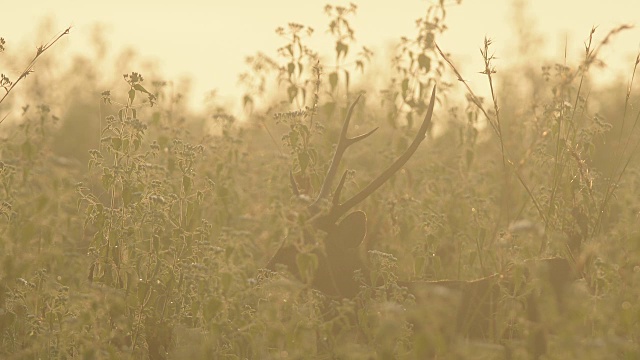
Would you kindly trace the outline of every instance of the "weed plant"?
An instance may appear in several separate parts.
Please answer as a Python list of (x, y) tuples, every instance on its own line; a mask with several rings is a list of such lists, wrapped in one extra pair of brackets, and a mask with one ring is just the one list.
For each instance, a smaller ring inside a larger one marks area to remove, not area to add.
[[(382, 106), (366, 100), (356, 107), (353, 127), (381, 127), (376, 134), (347, 153), (343, 167), (350, 170), (343, 192), (355, 193), (404, 150), (413, 133), (413, 119), (425, 112), (425, 90), (435, 83), (444, 94), (461, 86), (468, 96), (465, 104), (452, 104), (441, 95), (435, 116), (442, 134), (430, 137), (403, 170), (361, 206), (369, 215), (368, 235), (359, 255), (368, 262), (370, 273), (340, 274), (363, 280), (358, 296), (349, 299), (331, 298), (309, 287), (318, 263), (313, 252), (323, 248), (321, 233), (311, 228), (306, 207), (323, 181), (348, 100), (366, 86), (367, 59), (374, 55), (366, 48), (354, 56), (355, 30), (348, 24), (358, 7), (325, 6), (329, 33), (335, 43), (335, 62), (327, 63), (302, 41), (313, 33), (307, 26), (292, 23), (276, 31), (287, 41), (274, 58), (262, 53), (248, 59), (249, 71), (240, 77), (248, 92), (243, 97), (249, 120), (243, 123), (220, 107), (205, 121), (188, 121), (189, 113), (176, 114), (178, 98), (164, 96), (165, 82), (148, 83), (140, 73), (124, 74), (121, 90), (103, 91), (98, 118), (87, 116), (100, 124), (99, 144), (89, 152), (86, 166), (59, 154), (67, 118), (55, 116), (49, 105), (25, 106), (19, 115), (2, 114), (0, 160), (0, 357), (14, 359), (121, 358), (178, 359), (323, 359), (526, 358), (531, 356), (527, 336), (541, 329), (547, 334), (546, 358), (629, 359), (640, 358), (640, 293), (636, 285), (640, 280), (640, 180), (636, 72), (640, 56), (635, 59), (628, 84), (599, 90), (591, 83), (592, 68), (603, 61), (598, 54), (624, 26), (612, 30), (598, 43), (595, 29), (589, 33), (583, 59), (546, 63), (537, 70), (513, 68), (497, 71), (490, 38), (480, 47), (490, 99), (479, 98), (437, 37), (446, 30), (444, 1), (437, 3), (417, 22), (417, 36), (402, 39), (393, 60), (395, 72), (383, 94)], [(495, 274), (514, 276), (515, 286), (501, 288), (494, 340), (472, 341), (455, 332), (455, 292), (410, 292), (402, 281), (472, 280)], [(523, 269), (534, 260), (558, 256), (568, 260), (579, 270), (560, 307), (546, 296), (542, 281), (527, 281)], [(298, 246), (303, 278), (298, 280), (284, 268), (271, 272), (263, 267), (284, 241)], [(543, 321), (536, 325), (529, 320), (527, 298), (532, 293), (540, 296)], [(32, 69), (33, 61), (15, 82), (2, 74), (3, 100)], [(365, 285), (364, 275), (383, 280), (381, 286)], [(301, 238), (314, 231), (318, 241), (310, 245)], [(55, 43), (66, 31), (38, 51), (35, 60)], [(291, 194), (289, 176), (299, 185), (300, 194)], [(526, 85), (531, 92), (522, 99), (516, 89)], [(259, 99), (270, 106), (267, 112), (257, 105)]]

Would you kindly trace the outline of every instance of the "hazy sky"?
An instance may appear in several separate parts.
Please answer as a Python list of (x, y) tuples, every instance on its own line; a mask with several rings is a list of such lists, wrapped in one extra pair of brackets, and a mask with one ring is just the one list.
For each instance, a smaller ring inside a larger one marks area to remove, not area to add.
[[(330, 37), (326, 33), (327, 19), (322, 10), (327, 1), (305, 0), (240, 0), (228, 1), (206, 0), (159, 1), (137, 0), (82, 1), (74, 0), (24, 0), (1, 6), (6, 12), (0, 25), (0, 35), (12, 43), (37, 45), (48, 40), (35, 37), (39, 19), (49, 16), (57, 30), (72, 25), (72, 34), (64, 39), (70, 51), (82, 52), (88, 45), (92, 26), (102, 22), (112, 55), (125, 47), (134, 47), (142, 58), (157, 61), (160, 69), (167, 79), (193, 78), (192, 103), (200, 103), (208, 90), (216, 89), (220, 95), (238, 97), (241, 91), (237, 83), (237, 75), (244, 70), (244, 58), (260, 50), (272, 55), (283, 42), (273, 30), (292, 21), (315, 27), (312, 45), (329, 49), (327, 41)], [(610, 28), (623, 23), (633, 23), (640, 18), (640, 0), (537, 0), (524, 2), (531, 16), (533, 28), (543, 36), (543, 52), (561, 61), (565, 39), (568, 40), (570, 58), (577, 63), (584, 42), (592, 26), (599, 25), (597, 39), (601, 39)], [(448, 19), (449, 31), (438, 42), (444, 50), (452, 53), (466, 76), (475, 84), (474, 74), (482, 69), (479, 49), (486, 34), (494, 40), (496, 55), (505, 62), (514, 47), (512, 0), (463, 0), (461, 5), (449, 6)], [(386, 45), (402, 36), (415, 36), (414, 21), (423, 15), (429, 3), (425, 0), (368, 0), (354, 2), (360, 7), (352, 22), (358, 42), (375, 50), (379, 57)], [(640, 30), (634, 29), (620, 36), (604, 54), (612, 66), (605, 71), (612, 73), (621, 69), (629, 73), (640, 44)], [(329, 2), (334, 5), (347, 5), (348, 1)], [(484, 86), (478, 78), (477, 86)]]

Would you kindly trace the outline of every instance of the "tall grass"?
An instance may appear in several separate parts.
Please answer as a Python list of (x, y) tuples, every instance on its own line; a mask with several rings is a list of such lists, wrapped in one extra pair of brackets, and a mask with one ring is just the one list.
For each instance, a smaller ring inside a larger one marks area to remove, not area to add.
[[(284, 239), (306, 253), (323, 248), (322, 241), (307, 243), (302, 238), (309, 228), (306, 198), (316, 194), (326, 172), (347, 100), (361, 90), (377, 91), (355, 81), (359, 70), (365, 80), (371, 51), (354, 52), (356, 30), (349, 24), (358, 7), (326, 6), (329, 34), (336, 43), (335, 64), (324, 64), (304, 42), (308, 27), (293, 23), (277, 31), (286, 41), (273, 58), (264, 53), (252, 57), (242, 82), (248, 86), (243, 100), (251, 118), (243, 125), (221, 107), (205, 121), (180, 120), (194, 115), (175, 112), (177, 99), (164, 97), (162, 82), (147, 82), (139, 72), (123, 76), (122, 89), (102, 92), (100, 109), (92, 109), (85, 119), (100, 124), (100, 133), (82, 135), (101, 139), (89, 153), (86, 166), (62, 156), (61, 139), (73, 142), (64, 123), (74, 119), (54, 115), (48, 105), (25, 107), (21, 114), (5, 113), (0, 150), (0, 358), (236, 358), (523, 358), (529, 356), (528, 334), (541, 330), (547, 334), (548, 358), (637, 358), (640, 354), (639, 294), (640, 266), (638, 147), (640, 139), (634, 82), (640, 55), (632, 66), (628, 84), (600, 90), (591, 83), (591, 67), (600, 60), (600, 51), (625, 26), (613, 29), (598, 43), (596, 31), (590, 31), (582, 60), (540, 64), (537, 70), (512, 68), (497, 72), (489, 38), (481, 46), (490, 100), (478, 97), (438, 37), (446, 30), (443, 1), (426, 12), (415, 36), (403, 39), (394, 57), (395, 71), (380, 105), (365, 100), (356, 108), (352, 126), (381, 126), (377, 133), (345, 155), (344, 167), (351, 169), (343, 192), (356, 192), (402, 151), (413, 133), (413, 118), (424, 111), (424, 89), (434, 83), (447, 93), (459, 88), (468, 94), (466, 104), (453, 104), (441, 96), (435, 116), (443, 131), (430, 137), (403, 170), (361, 206), (369, 216), (368, 236), (360, 253), (371, 273), (340, 274), (353, 277), (374, 276), (385, 284), (380, 287), (363, 285), (356, 297), (349, 299), (328, 298), (285, 270), (274, 272), (262, 269)], [(455, 332), (455, 313), (460, 293), (443, 289), (420, 292), (401, 287), (402, 280), (473, 280), (496, 274), (524, 280), (500, 289), (495, 339), (468, 341)], [(535, 260), (556, 256), (567, 259), (579, 272), (559, 307), (542, 279), (549, 269), (531, 267)], [(529, 322), (527, 297), (532, 293), (539, 294), (542, 323)], [(3, 76), (4, 99), (32, 69), (33, 61), (14, 82)], [(524, 98), (506, 84), (528, 85), (532, 92)], [(301, 188), (301, 196), (293, 196), (289, 184), (290, 171)], [(40, 47), (34, 61), (69, 30)], [(276, 99), (264, 114), (255, 103), (268, 99)]]

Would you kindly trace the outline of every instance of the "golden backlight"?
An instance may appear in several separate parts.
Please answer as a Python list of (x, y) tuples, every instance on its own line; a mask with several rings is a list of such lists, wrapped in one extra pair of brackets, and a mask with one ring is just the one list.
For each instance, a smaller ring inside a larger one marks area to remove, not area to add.
[[(126, 48), (134, 48), (139, 57), (157, 64), (159, 73), (166, 78), (179, 81), (189, 79), (192, 93), (188, 98), (194, 108), (200, 108), (207, 93), (214, 89), (221, 97), (237, 102), (242, 92), (237, 82), (238, 74), (245, 70), (244, 58), (259, 51), (275, 55), (275, 50), (284, 43), (273, 31), (276, 27), (295, 22), (313, 27), (315, 32), (309, 43), (330, 59), (332, 52), (332, 38), (326, 33), (328, 20), (323, 11), (325, 1), (274, 0), (270, 1), (140, 1), (118, 0), (98, 2), (80, 2), (73, 0), (48, 1), (37, 0), (10, 3), (3, 19), (0, 34), (14, 45), (31, 46), (47, 41), (49, 34), (72, 25), (72, 34), (64, 39), (65, 52), (82, 53), (90, 47), (92, 33), (97, 23), (102, 25), (102, 36), (110, 46), (107, 55), (114, 57)], [(500, 1), (462, 1), (459, 6), (452, 0), (447, 15), (448, 31), (438, 40), (441, 47), (451, 54), (472, 85), (477, 84), (479, 93), (483, 94), (484, 82), (475, 78), (482, 69), (482, 60), (478, 50), (486, 36), (492, 39), (499, 67), (528, 60), (519, 50), (531, 46), (552, 61), (562, 62), (566, 42), (569, 59), (580, 59), (583, 44), (593, 26), (600, 27), (597, 35), (604, 36), (611, 28), (624, 23), (634, 24), (640, 4), (633, 0), (605, 1), (584, 0), (556, 1), (552, 0), (526, 1)], [(385, 64), (390, 56), (385, 52), (402, 36), (412, 37), (415, 32), (414, 20), (423, 16), (430, 2), (422, 0), (406, 0), (395, 2), (376, 0), (356, 2), (358, 11), (352, 22), (358, 44), (371, 48), (376, 53), (375, 64)], [(640, 32), (634, 29), (620, 34), (606, 51), (607, 69), (597, 79), (612, 79), (616, 73), (628, 73), (639, 46)], [(515, 25), (524, 23), (533, 36), (524, 45)], [(42, 23), (48, 23), (46, 30), (42, 29)], [(333, 5), (349, 5), (346, 1)], [(129, 69), (143, 73), (145, 69)], [(116, 77), (121, 74), (101, 74)]]

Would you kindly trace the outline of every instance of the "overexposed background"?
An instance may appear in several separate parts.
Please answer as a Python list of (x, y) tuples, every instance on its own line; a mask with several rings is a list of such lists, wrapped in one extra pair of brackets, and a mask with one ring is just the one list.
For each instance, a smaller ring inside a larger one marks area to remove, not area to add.
[[(168, 80), (180, 81), (191, 89), (188, 99), (194, 110), (201, 107), (207, 93), (214, 89), (227, 103), (238, 102), (243, 90), (238, 84), (238, 75), (245, 70), (244, 58), (259, 51), (275, 55), (275, 49), (284, 43), (275, 33), (274, 28), (295, 22), (313, 27), (315, 32), (309, 43), (323, 54), (332, 54), (332, 39), (326, 32), (328, 22), (323, 10), (326, 1), (270, 0), (216, 0), (148, 1), (114, 0), (99, 2), (80, 2), (76, 0), (27, 0), (3, 5), (6, 11), (0, 24), (0, 35), (8, 41), (8, 51), (13, 46), (34, 52), (36, 46), (49, 40), (53, 33), (44, 33), (43, 28), (60, 30), (73, 25), (71, 35), (63, 38), (53, 51), (65, 51), (70, 56), (93, 49), (95, 29), (99, 28), (108, 47), (103, 54), (115, 58), (126, 48), (134, 49), (139, 57), (151, 63)], [(491, 1), (463, 0), (461, 4), (448, 6), (447, 23), (449, 30), (438, 41), (443, 50), (449, 52), (475, 90), (482, 94), (487, 82), (477, 77), (483, 66), (479, 51), (485, 35), (493, 39), (497, 70), (513, 61), (528, 61), (516, 57), (518, 46), (514, 23), (525, 21), (526, 28), (539, 35), (535, 43), (541, 54), (558, 62), (563, 62), (565, 43), (568, 50), (568, 58), (576, 63), (582, 58), (583, 44), (593, 26), (598, 26), (596, 40), (601, 40), (611, 28), (624, 23), (634, 24), (640, 12), (640, 2), (633, 0), (600, 1), (596, 0), (541, 0), (533, 1), (497, 0)], [(388, 58), (387, 49), (402, 36), (413, 37), (415, 33), (415, 20), (423, 16), (429, 4), (427, 0), (370, 0), (356, 2), (358, 13), (351, 21), (359, 46), (364, 45), (374, 50), (376, 58)], [(635, 28), (619, 35), (602, 53), (609, 67), (601, 70), (598, 79), (613, 79), (617, 76), (629, 76), (640, 44), (640, 30)], [(15, 74), (24, 68), (24, 64), (9, 64), (9, 69), (1, 69), (3, 73)], [(525, 8), (524, 19), (516, 15), (517, 3)], [(349, 2), (337, 1), (329, 4), (347, 6)], [(101, 74), (118, 78), (121, 74)], [(145, 69), (129, 69), (144, 73)]]

